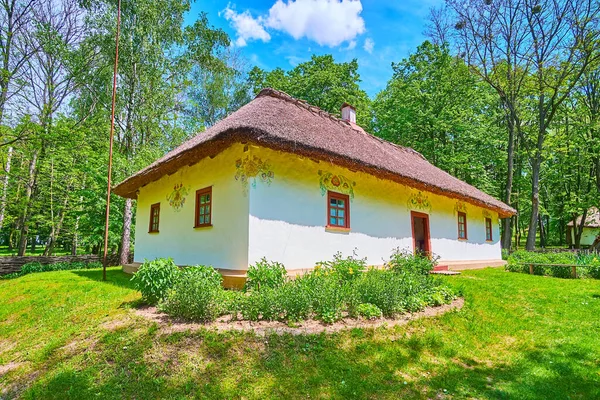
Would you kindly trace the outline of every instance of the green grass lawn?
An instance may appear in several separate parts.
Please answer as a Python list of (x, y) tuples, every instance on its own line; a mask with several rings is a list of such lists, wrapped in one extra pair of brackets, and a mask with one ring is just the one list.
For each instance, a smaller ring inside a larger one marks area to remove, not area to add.
[(600, 280), (566, 280), (506, 272), (496, 269), (468, 271), (457, 277), (446, 277), (447, 281), (462, 288), (467, 303), (463, 309), (436, 318), (418, 320), (401, 327), (349, 331), (330, 335), (257, 337), (249, 333), (220, 334), (209, 331), (170, 333), (130, 312), (140, 297), (131, 287), (127, 276), (114, 268), (109, 270), (109, 283), (102, 282), (99, 270), (31, 274), (17, 279), (0, 281), (0, 367), (0, 398), (20, 397), (29, 399), (212, 398), (404, 398), (600, 399)]

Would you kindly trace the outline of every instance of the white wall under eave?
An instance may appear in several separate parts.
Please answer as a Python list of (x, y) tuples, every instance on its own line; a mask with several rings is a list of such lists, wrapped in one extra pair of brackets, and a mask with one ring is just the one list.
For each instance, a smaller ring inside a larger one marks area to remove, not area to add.
[[(387, 261), (394, 248), (413, 250), (410, 209), (407, 205), (409, 196), (417, 191), (408, 187), (359, 172), (355, 172), (324, 162), (317, 162), (291, 154), (251, 146), (250, 152), (272, 165), (275, 177), (271, 185), (258, 181), (255, 188), (250, 188), (249, 221), (249, 265), (263, 257), (283, 263), (288, 270), (312, 268), (319, 261), (331, 260), (336, 251), (350, 256), (355, 249), (359, 257), (366, 257), (369, 265), (380, 265)], [(454, 209), (458, 201), (430, 193), (426, 193), (432, 205), (432, 211), (414, 210), (429, 214), (432, 251), (443, 261), (501, 260), (498, 213), (487, 212), (480, 208), (467, 203), (468, 241), (457, 240), (457, 215)], [(355, 196), (350, 205), (350, 232), (344, 233), (327, 231), (327, 197), (322, 195), (319, 184), (319, 170), (340, 174), (355, 182)], [(485, 213), (493, 216), (493, 242), (485, 241)]]
[[(141, 262), (161, 257), (172, 257), (177, 265), (211, 265), (218, 268), (236, 270), (246, 270), (248, 265), (248, 197), (243, 195), (239, 182), (234, 179), (236, 171), (236, 161), (243, 152), (243, 145), (234, 145), (221, 153), (213, 159), (206, 158), (194, 165), (182, 168), (173, 175), (166, 176), (141, 188), (138, 195), (135, 247), (135, 262)], [(195, 191), (212, 185), (213, 200), (212, 227), (194, 228), (195, 208)], [(167, 198), (176, 184), (182, 184), (189, 189), (185, 204), (181, 210), (177, 211), (170, 207)], [(159, 233), (148, 233), (150, 212), (150, 206), (159, 201), (161, 205)]]

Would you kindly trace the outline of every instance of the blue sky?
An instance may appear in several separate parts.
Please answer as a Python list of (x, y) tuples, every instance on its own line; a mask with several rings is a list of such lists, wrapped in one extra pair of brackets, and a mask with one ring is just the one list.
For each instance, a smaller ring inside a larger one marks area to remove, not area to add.
[(312, 54), (332, 54), (338, 62), (350, 61), (354, 58), (358, 59), (363, 87), (371, 97), (384, 88), (392, 73), (391, 62), (400, 61), (413, 51), (425, 38), (423, 34), (430, 7), (440, 5), (443, 0), (262, 0), (255, 1), (243, 0), (224, 1), (207, 0), (194, 2), (187, 22), (193, 22), (199, 12), (207, 12), (210, 23), (226, 31), (232, 39), (233, 44), (251, 64), (269, 70), (279, 66), (287, 70), (301, 62), (308, 60)]

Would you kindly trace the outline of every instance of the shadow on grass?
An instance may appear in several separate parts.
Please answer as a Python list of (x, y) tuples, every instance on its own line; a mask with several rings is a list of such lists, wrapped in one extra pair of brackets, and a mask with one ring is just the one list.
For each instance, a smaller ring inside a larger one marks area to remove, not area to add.
[[(373, 341), (374, 330), (362, 331), (349, 346), (340, 346), (339, 335), (290, 336), (286, 335), (259, 339), (249, 334), (219, 334), (212, 332), (181, 333), (173, 335), (157, 336), (149, 329), (140, 335), (119, 331), (108, 333), (100, 342), (102, 366), (56, 368), (59, 372), (45, 380), (35, 382), (26, 393), (25, 398), (87, 398), (99, 396), (103, 398), (173, 398), (188, 397), (215, 398), (300, 398), (314, 397), (339, 398), (456, 398), (531, 399), (600, 398), (600, 388), (593, 372), (595, 362), (593, 354), (569, 343), (549, 349), (538, 348), (522, 352), (516, 363), (490, 366), (471, 359), (457, 356), (440, 363), (431, 364), (429, 370), (417, 379), (406, 378), (403, 373), (425, 363), (428, 353), (446, 353), (445, 343), (411, 338), (392, 341)], [(168, 351), (158, 358), (148, 356), (154, 346), (167, 343)], [(190, 351), (204, 361), (206, 365), (189, 365)], [(195, 344), (191, 349), (187, 345), (191, 342)], [(173, 376), (174, 368), (180, 371)]]
[(69, 271), (72, 273), (81, 277), (91, 280), (106, 284), (111, 284), (116, 286), (134, 289), (133, 281), (131, 283), (131, 275), (125, 273), (118, 267), (112, 267), (107, 270), (106, 275), (107, 279), (105, 282), (103, 279), (103, 273), (102, 269), (76, 270)]

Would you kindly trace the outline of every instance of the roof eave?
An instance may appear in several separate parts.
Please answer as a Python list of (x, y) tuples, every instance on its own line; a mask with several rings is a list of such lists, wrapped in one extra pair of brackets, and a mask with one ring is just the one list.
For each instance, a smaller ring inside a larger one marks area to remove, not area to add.
[[(249, 142), (276, 150), (299, 154), (312, 158), (330, 162), (353, 169), (362, 169), (374, 176), (382, 176), (382, 171), (387, 179), (418, 189), (448, 197), (466, 201), (472, 204), (497, 212), (501, 218), (507, 218), (517, 214), (516, 210), (508, 206), (503, 207), (491, 204), (473, 197), (434, 186), (410, 177), (402, 176), (394, 172), (369, 164), (357, 161), (349, 157), (326, 151), (320, 148), (313, 148), (290, 141), (274, 138), (267, 133), (251, 127), (225, 130), (209, 140), (188, 149), (172, 158), (145, 169), (121, 182), (112, 189), (113, 193), (126, 198), (137, 199), (137, 195), (140, 188), (166, 175), (170, 175), (183, 166), (193, 164), (208, 156), (214, 156), (227, 147), (236, 142), (245, 143)], [(212, 146), (212, 151), (194, 158), (194, 153), (200, 153), (202, 149)], [(157, 176), (146, 181), (142, 178), (157, 174)], [(164, 169), (168, 170), (163, 173), (159, 172)]]

